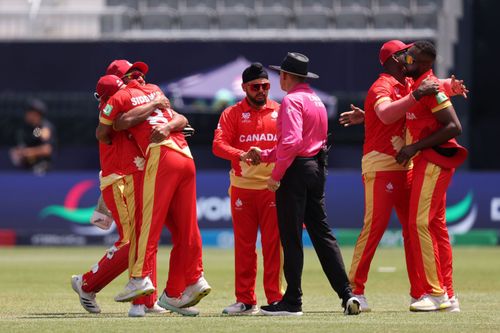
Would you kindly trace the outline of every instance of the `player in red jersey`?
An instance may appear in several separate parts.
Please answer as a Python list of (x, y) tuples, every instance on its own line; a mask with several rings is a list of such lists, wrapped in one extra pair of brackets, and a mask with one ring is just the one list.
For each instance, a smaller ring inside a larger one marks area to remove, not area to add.
[[(114, 298), (118, 301), (127, 301), (151, 292), (155, 289), (150, 280), (162, 227), (165, 223), (172, 234), (173, 247), (170, 258), (169, 274), (165, 290), (157, 303), (166, 309), (186, 315), (198, 315), (197, 311), (186, 310), (199, 302), (211, 289), (203, 275), (201, 240), (196, 218), (196, 198), (195, 167), (189, 148), (181, 131), (187, 124), (186, 118), (169, 109), (163, 108), (155, 110), (147, 120), (133, 127), (121, 121), (124, 115), (133, 107), (146, 103), (163, 93), (157, 86), (145, 83), (144, 78), (147, 68), (135, 68), (130, 66), (124, 78), (129, 79), (127, 87), (113, 96), (101, 114), (101, 130), (104, 134), (113, 126), (119, 130), (128, 129), (146, 157), (144, 174), (141, 187), (141, 213), (136, 222), (137, 238), (131, 245), (129, 271), (131, 278), (124, 291)], [(160, 135), (165, 139), (156, 143), (152, 143), (152, 131), (154, 136)]]
[[(402, 54), (410, 46), (394, 39), (384, 44), (380, 51), (380, 62), (384, 67), (386, 71), (377, 79), (368, 92), (365, 103), (365, 112), (352, 106), (356, 111), (341, 114), (340, 122), (346, 125), (356, 124), (365, 121), (365, 135), (364, 154), (362, 162), (362, 170), (365, 189), (365, 212), (364, 225), (356, 244), (349, 276), (355, 293), (361, 302), (362, 311), (371, 311), (364, 293), (370, 265), (378, 245), (388, 224), (392, 208), (395, 208), (403, 229), (403, 237), (409, 278), (411, 287), (410, 294), (414, 299), (419, 297), (423, 294), (412, 257), (412, 249), (409, 243), (408, 229), (409, 197), (409, 184), (411, 180), (411, 164), (403, 166), (396, 163), (394, 157), (403, 144), (405, 111), (412, 105), (416, 103), (415, 94), (418, 99), (424, 94), (431, 94), (436, 92), (437, 84), (433, 85), (431, 80), (427, 84), (421, 85), (410, 96), (412, 80), (405, 77), (404, 67), (401, 58)], [(467, 91), (463, 85), (463, 81), (458, 81), (453, 79), (443, 81), (454, 94), (466, 94)]]
[[(425, 96), (406, 112), (406, 124), (407, 128), (406, 143), (395, 158), (399, 164), (406, 165), (413, 159), (413, 179), (411, 185), (409, 224), (409, 234), (417, 271), (424, 287), (424, 296), (410, 305), (410, 311), (431, 311), (452, 308), (451, 300), (455, 298), (454, 291), (449, 289), (452, 284), (452, 252), (445, 219), (446, 191), (456, 168), (467, 158), (467, 150), (458, 144), (455, 137), (461, 134), (461, 125), (452, 104), (441, 83), (439, 93), (434, 96)], [(436, 57), (436, 50), (432, 43), (425, 41), (419, 41), (414, 43), (405, 56), (406, 73), (415, 80), (415, 87), (428, 77), (436, 82), (440, 81), (433, 75), (432, 67)]]
[(254, 63), (242, 72), (242, 88), (246, 94), (246, 98), (236, 104), (225, 109), (220, 118), (213, 140), (213, 153), (217, 156), (231, 161), (230, 184), (231, 209), (234, 233), (235, 259), (235, 288), (236, 302), (223, 310), (223, 314), (236, 315), (253, 315), (259, 312), (255, 290), (257, 266), (256, 240), (260, 228), (262, 249), (264, 261), (264, 288), (268, 304), (281, 301), (283, 293), (281, 283), (281, 250), (275, 200), (275, 194), (267, 189), (267, 180), (270, 176), (275, 163), (252, 165), (246, 161), (247, 151), (254, 147), (261, 149), (273, 148), (277, 141), (276, 121), (278, 114), (279, 104), (267, 98), (270, 87), (267, 73), (260, 63)]
[[(119, 233), (119, 238), (102, 259), (89, 271), (82, 275), (76, 275), (72, 277), (72, 287), (79, 295), (82, 306), (91, 313), (97, 313), (101, 311), (95, 300), (95, 294), (128, 268), (129, 239), (134, 236), (134, 220), (135, 208), (134, 185), (139, 182), (143, 168), (144, 160), (141, 152), (135, 142), (124, 132), (112, 132), (111, 141), (107, 143), (100, 142), (99, 147), (101, 169), (100, 178), (102, 196), (114, 219)], [(121, 79), (113, 75), (107, 75), (100, 78), (96, 88), (96, 96), (99, 100), (99, 110), (101, 111), (106, 104), (107, 100), (120, 89), (125, 87)], [(135, 300), (128, 316), (142, 316), (147, 312), (162, 312), (163, 309), (155, 304), (156, 295), (151, 295)], [(168, 106), (168, 100), (159, 98), (149, 103), (131, 110), (129, 117), (132, 123), (141, 122), (154, 110), (159, 106)]]

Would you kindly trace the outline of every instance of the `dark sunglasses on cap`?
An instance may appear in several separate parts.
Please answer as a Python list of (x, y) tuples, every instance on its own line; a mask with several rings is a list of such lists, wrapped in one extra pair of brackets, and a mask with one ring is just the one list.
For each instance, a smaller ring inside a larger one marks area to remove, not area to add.
[(145, 76), (142, 72), (138, 71), (134, 71), (129, 73), (128, 73), (123, 76), (124, 77), (131, 79), (136, 79), (140, 77), (145, 78)]
[(255, 84), (249, 84), (249, 88), (250, 87), (252, 91), (260, 91), (261, 87), (262, 89), (262, 90), (266, 91), (270, 89), (270, 83), (260, 83), (262, 84), (257, 83)]

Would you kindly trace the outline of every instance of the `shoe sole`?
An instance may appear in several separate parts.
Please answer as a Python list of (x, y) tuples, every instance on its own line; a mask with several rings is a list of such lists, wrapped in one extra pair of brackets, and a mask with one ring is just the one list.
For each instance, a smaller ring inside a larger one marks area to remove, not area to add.
[(224, 310), (222, 312), (223, 315), (228, 316), (250, 316), (257, 315), (261, 312), (260, 311), (259, 309), (254, 309), (256, 310), (240, 312), (236, 313), (230, 313)]
[(138, 290), (124, 296), (119, 297), (115, 297), (114, 301), (115, 300), (117, 302), (129, 302), (137, 298), (142, 296), (146, 296), (150, 295), (154, 293), (155, 289), (153, 288), (154, 289)]
[(79, 290), (76, 284), (77, 283), (76, 278), (78, 277), (77, 275), (73, 275), (71, 279), (71, 285), (73, 290), (78, 294), (80, 303), (83, 308), (88, 312), (91, 313), (96, 314), (101, 312), (101, 309), (99, 308), (95, 309), (91, 308), (88, 308), (88, 305), (84, 302), (90, 302), (86, 299), (81, 297), (79, 291)]
[(356, 300), (352, 300), (351, 304), (349, 301), (348, 301), (346, 305), (346, 308), (344, 312), (345, 315), (359, 315), (361, 312), (361, 307), (360, 302)]
[(278, 311), (270, 311), (262, 310), (261, 308), (260, 313), (267, 316), (302, 316), (303, 314), (303, 312), (296, 312)]
[(162, 301), (158, 300), (158, 305), (167, 310), (176, 313), (180, 314), (183, 316), (194, 317), (199, 315), (199, 311), (197, 310), (190, 310), (186, 308), (181, 308), (175, 307), (165, 302), (160, 302)]
[(196, 295), (192, 301), (182, 306), (181, 308), (186, 308), (191, 307), (197, 304), (205, 297), (211, 292), (211, 288), (207, 288)]
[(437, 307), (429, 308), (419, 308), (410, 306), (410, 311), (413, 312), (424, 312), (441, 311), (451, 311), (447, 309), (451, 306), (446, 306), (442, 307), (442, 306), (435, 308)]

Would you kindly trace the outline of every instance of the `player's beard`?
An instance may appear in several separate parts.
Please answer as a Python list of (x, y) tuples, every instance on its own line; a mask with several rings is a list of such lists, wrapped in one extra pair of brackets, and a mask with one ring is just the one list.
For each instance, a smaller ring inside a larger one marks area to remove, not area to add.
[(262, 96), (264, 96), (264, 98), (260, 100), (256, 99), (251, 96), (247, 94), (247, 97), (251, 103), (257, 106), (262, 106), (266, 104), (267, 100), (267, 95), (266, 97), (263, 93)]

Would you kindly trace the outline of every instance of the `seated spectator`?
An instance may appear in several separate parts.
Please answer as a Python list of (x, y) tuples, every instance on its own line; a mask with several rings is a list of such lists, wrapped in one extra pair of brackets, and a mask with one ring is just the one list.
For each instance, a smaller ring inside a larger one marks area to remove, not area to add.
[(51, 160), (55, 147), (55, 134), (53, 125), (45, 118), (46, 112), (46, 105), (40, 100), (35, 99), (29, 103), (24, 115), (24, 123), (17, 133), (17, 146), (10, 149), (10, 155), (12, 163), (16, 166), (32, 170), (36, 174), (41, 175), (45, 174), (50, 167)]

